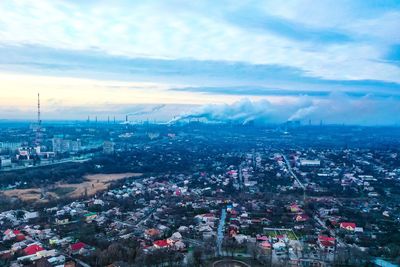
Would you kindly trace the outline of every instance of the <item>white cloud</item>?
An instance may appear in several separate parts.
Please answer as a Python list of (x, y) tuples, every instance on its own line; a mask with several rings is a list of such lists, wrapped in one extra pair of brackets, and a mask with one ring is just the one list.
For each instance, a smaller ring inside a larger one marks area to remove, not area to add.
[(295, 40), (267, 32), (250, 31), (246, 28), (226, 22), (222, 16), (233, 8), (240, 11), (243, 6), (228, 3), (203, 5), (199, 4), (189, 4), (178, 1), (168, 4), (161, 2), (146, 2), (134, 3), (129, 1), (116, 3), (104, 2), (75, 3), (64, 1), (5, 1), (0, 2), (0, 8), (3, 12), (0, 18), (0, 42), (13, 44), (30, 43), (59, 48), (76, 49), (100, 49), (107, 53), (135, 57), (175, 58), (191, 58), (202, 60), (240, 61), (255, 64), (275, 64), (299, 68), (311, 76), (337, 80), (371, 79), (395, 82), (400, 82), (400, 67), (382, 62), (382, 58), (391, 43), (399, 40), (399, 11), (383, 12), (374, 17), (364, 15), (357, 19), (358, 13), (354, 6), (347, 2), (340, 3), (329, 1), (291, 1), (287, 3), (267, 2), (264, 8), (264, 14), (278, 16), (306, 26), (321, 29), (335, 29), (353, 36), (356, 41), (337, 44), (324, 44), (309, 40)]

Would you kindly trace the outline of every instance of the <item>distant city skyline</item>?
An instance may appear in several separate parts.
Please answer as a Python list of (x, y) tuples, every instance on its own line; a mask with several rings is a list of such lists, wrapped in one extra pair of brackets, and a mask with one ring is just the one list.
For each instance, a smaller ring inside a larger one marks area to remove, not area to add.
[(43, 120), (84, 120), (89, 116), (103, 118), (132, 114), (133, 121), (148, 118), (167, 121), (175, 117), (208, 119), (212, 121), (236, 121), (283, 122), (290, 120), (368, 125), (391, 125), (400, 123), (397, 115), (400, 111), (400, 13), (400, 2), (392, 0), (379, 1), (250, 1), (112, 1), (21, 1), (0, 1), (0, 55), (0, 119), (14, 119), (35, 120), (36, 96), (40, 91), (42, 99)]

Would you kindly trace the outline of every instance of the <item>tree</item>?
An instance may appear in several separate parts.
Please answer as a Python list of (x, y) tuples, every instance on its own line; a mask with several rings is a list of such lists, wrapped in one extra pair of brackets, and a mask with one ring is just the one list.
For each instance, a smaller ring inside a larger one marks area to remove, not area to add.
[(259, 253), (258, 252), (258, 248), (256, 243), (254, 242), (250, 242), (252, 243), (248, 243), (247, 249), (248, 253), (252, 256), (253, 260), (256, 260)]
[(20, 220), (24, 218), (25, 212), (21, 210), (18, 210), (15, 215), (18, 220)]
[(202, 259), (204, 250), (203, 249), (202, 247), (195, 247), (193, 251), (193, 257), (195, 266), (201, 266)]

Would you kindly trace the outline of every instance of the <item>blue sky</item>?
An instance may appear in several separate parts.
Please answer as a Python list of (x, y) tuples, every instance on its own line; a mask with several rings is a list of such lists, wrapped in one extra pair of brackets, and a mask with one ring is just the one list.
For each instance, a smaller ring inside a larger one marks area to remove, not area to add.
[[(166, 104), (162, 109), (146, 116), (167, 120), (173, 116), (199, 114), (205, 109), (228, 107), (232, 114), (249, 100), (258, 111), (265, 105), (263, 121), (279, 122), (293, 118), (304, 120), (326, 120), (333, 123), (376, 124), (399, 124), (400, 120), (391, 115), (400, 110), (400, 1), (327, 1), (117, 1), (13, 1), (5, 0), (0, 2), (0, 79), (2, 86), (0, 93), (0, 117), (31, 118), (36, 91), (41, 90), (47, 119), (64, 118), (68, 119), (85, 118), (89, 115), (112, 113), (119, 116), (130, 111), (134, 113), (140, 108), (150, 110), (160, 104)], [(267, 112), (269, 107), (279, 112), (279, 117)], [(320, 111), (327, 104), (329, 113)], [(86, 97), (76, 97), (79, 93)]]

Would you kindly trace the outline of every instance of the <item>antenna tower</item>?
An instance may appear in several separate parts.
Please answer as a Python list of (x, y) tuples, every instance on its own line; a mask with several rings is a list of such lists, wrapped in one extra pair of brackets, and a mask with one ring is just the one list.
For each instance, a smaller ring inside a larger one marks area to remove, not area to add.
[(41, 123), (42, 125), (41, 116), (41, 108), (40, 99), (40, 95), (38, 92), (37, 99), (37, 120), (36, 137), (35, 144), (36, 146), (40, 146), (41, 140)]

